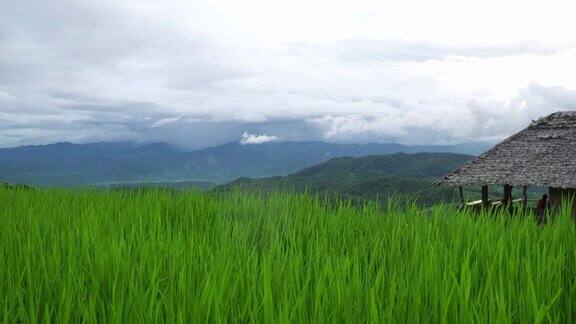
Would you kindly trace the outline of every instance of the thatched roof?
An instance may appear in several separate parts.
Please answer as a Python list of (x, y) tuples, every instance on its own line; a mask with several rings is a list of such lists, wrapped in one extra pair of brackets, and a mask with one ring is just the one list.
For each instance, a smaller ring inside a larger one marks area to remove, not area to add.
[(576, 188), (576, 111), (569, 112), (557, 112), (532, 122), (530, 126), (502, 142), (475, 159), (452, 171), (435, 183), (439, 185), (457, 186), (466, 185), (493, 185), (498, 184), (547, 186), (565, 188)]

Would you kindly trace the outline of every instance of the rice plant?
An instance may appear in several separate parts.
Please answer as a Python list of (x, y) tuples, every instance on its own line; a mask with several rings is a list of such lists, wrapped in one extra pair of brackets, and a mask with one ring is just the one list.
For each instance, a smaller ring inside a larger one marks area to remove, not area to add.
[(196, 323), (201, 322), (311, 322), (488, 323), (576, 323), (576, 229), (566, 210), (545, 226), (537, 226), (532, 217), (472, 215), (449, 206), (424, 209), (417, 206), (380, 208), (377, 204), (369, 203), (359, 207), (344, 201), (328, 204), (313, 196), (282, 193), (263, 195), (238, 192), (224, 195), (213, 195), (194, 192), (175, 193), (161, 190), (140, 191), (0, 190), (0, 322), (97, 322), (101, 323), (158, 322)]

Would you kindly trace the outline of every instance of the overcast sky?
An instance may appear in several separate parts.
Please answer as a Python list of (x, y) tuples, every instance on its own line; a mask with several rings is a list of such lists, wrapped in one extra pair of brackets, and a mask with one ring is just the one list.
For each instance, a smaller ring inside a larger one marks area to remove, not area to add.
[(568, 1), (486, 1), (438, 0), (434, 1), (310, 0), (223, 0), (191, 1), (169, 0), (1, 0), (0, 5), (0, 147), (63, 141), (80, 142), (128, 140), (149, 142), (165, 141), (194, 149), (234, 141), (255, 144), (271, 140), (320, 140), (336, 142), (390, 142), (435, 144), (498, 140), (526, 126), (532, 119), (559, 110), (576, 110), (576, 19)]

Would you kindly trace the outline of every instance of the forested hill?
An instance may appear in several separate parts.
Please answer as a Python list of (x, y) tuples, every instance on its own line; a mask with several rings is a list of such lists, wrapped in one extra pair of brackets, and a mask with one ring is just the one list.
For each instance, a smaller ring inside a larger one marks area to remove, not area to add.
[(239, 179), (229, 184), (216, 188), (217, 191), (229, 191), (237, 188), (266, 191), (275, 190), (287, 190), (300, 192), (307, 191), (313, 193), (350, 198), (357, 201), (367, 199), (377, 199), (383, 201), (392, 195), (402, 199), (408, 199), (417, 198), (425, 204), (434, 204), (440, 202), (451, 202), (458, 199), (457, 192), (451, 188), (433, 186), (432, 182), (449, 171), (472, 159), (474, 156), (449, 153), (422, 153), (412, 154), (398, 153), (389, 155), (379, 155), (356, 158), (347, 157), (337, 158), (284, 177), (274, 177), (254, 179), (246, 178)]

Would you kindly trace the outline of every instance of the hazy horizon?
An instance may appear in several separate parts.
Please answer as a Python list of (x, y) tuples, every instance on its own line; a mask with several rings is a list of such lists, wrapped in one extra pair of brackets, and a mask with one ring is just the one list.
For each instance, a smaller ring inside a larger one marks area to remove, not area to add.
[(488, 147), (496, 144), (496, 142), (483, 141), (454, 143), (446, 144), (405, 144), (393, 142), (336, 142), (320, 140), (306, 140), (298, 141), (281, 139), (269, 141), (258, 141), (257, 138), (262, 137), (250, 134), (250, 138), (254, 139), (258, 142), (245, 142), (246, 138), (244, 137), (238, 140), (234, 140), (215, 145), (202, 146), (198, 147), (191, 147), (168, 141), (131, 140), (77, 141), (77, 142), (65, 140), (38, 144), (29, 144), (9, 146), (0, 146), (0, 149), (9, 149), (32, 146), (46, 146), (62, 144), (82, 145), (101, 144), (129, 144), (139, 146), (162, 144), (168, 145), (180, 150), (187, 151), (194, 151), (229, 145), (235, 144), (243, 146), (248, 145), (257, 145), (271, 143), (320, 143), (342, 145), (403, 145), (408, 147), (427, 146), (449, 147), (456, 146), (484, 146)]
[(203, 148), (238, 141), (254, 144), (269, 141), (320, 141), (340, 143), (393, 143), (427, 145), (484, 142), (494, 143), (526, 127), (532, 120), (556, 111), (576, 109), (576, 81), (570, 67), (576, 60), (576, 38), (571, 31), (576, 26), (571, 5), (559, 0), (536, 4), (516, 0), (504, 2), (494, 0), (470, 2), (452, 1), (327, 1), (203, 0), (197, 1), (23, 0), (0, 2), (0, 147), (68, 142), (81, 143), (108, 141), (165, 142), (189, 149)]

